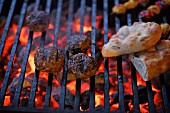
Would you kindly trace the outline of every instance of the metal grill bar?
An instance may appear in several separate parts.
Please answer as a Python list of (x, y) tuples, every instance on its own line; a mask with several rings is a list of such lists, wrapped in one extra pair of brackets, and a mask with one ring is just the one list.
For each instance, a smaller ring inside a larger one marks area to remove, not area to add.
[(56, 18), (55, 25), (54, 36), (55, 38), (54, 39), (53, 46), (56, 47), (57, 47), (58, 35), (58, 34), (60, 23), (61, 11), (62, 13), (61, 9), (62, 11), (62, 4), (63, 0), (59, 0), (58, 3), (58, 7), (57, 5), (58, 9), (57, 7)]
[[(81, 80), (80, 79), (76, 79), (76, 87), (75, 100), (74, 109), (75, 111), (79, 111), (80, 107), (80, 98), (81, 84)], [(81, 13), (80, 17), (81, 15), (80, 28), (80, 34), (83, 34), (84, 22), (85, 7), (86, 0), (81, 0)]]
[(122, 74), (123, 76), (122, 69), (122, 56), (118, 56), (117, 59), (117, 66), (118, 80), (118, 85), (119, 99), (119, 109), (122, 113), (125, 112), (124, 103), (124, 93), (123, 82), (123, 78)]
[[(151, 85), (151, 81), (147, 81), (146, 83), (147, 93), (148, 98), (149, 110), (151, 113), (155, 113), (156, 112), (155, 109), (153, 98), (152, 88)], [(142, 22), (142, 17), (139, 15), (138, 14), (139, 22)]]
[(40, 0), (36, 0), (35, 4), (34, 11), (38, 10), (39, 7), (38, 7), (40, 3)]
[[(119, 110), (121, 113), (125, 113), (124, 100), (124, 94), (123, 83), (123, 79), (122, 64), (122, 56), (118, 56), (117, 59), (117, 67), (118, 81), (118, 86), (119, 100)], [(116, 33), (120, 27), (120, 20), (116, 15), (115, 17), (116, 29)], [(116, 6), (119, 2), (119, 0), (115, 0), (115, 4)]]
[(30, 96), (28, 104), (28, 107), (35, 107), (35, 100), (34, 102), (35, 99), (37, 87), (39, 75), (39, 70), (36, 69), (35, 71), (33, 80), (31, 89)]
[(0, 54), (1, 56), (4, 46), (4, 45), (6, 38), (9, 28), (12, 17), (14, 10), (16, 2), (16, 0), (12, 0), (12, 1), (9, 13), (8, 14), (6, 22), (3, 33), (2, 34), (1, 40), (0, 43)]
[[(149, 110), (151, 113), (155, 113), (155, 108), (153, 98), (152, 88), (151, 85), (151, 81), (147, 81), (146, 83), (147, 93), (148, 98)], [(142, 22), (142, 17), (139, 15), (138, 14), (139, 22)]]
[[(48, 84), (46, 88), (46, 93), (45, 97), (44, 106), (46, 108), (50, 106), (50, 99), (52, 87), (53, 75), (52, 73), (49, 73), (48, 78)], [(50, 11), (52, 0), (48, 0), (45, 2), (47, 2), (45, 11), (48, 13), (50, 13)], [(43, 32), (44, 36), (43, 34), (42, 37), (43, 39), (43, 35), (45, 39), (46, 34), (46, 31)]]
[[(38, 80), (39, 76), (39, 70), (35, 69), (35, 71), (34, 75), (31, 89), (30, 96), (28, 104), (28, 107), (34, 107), (35, 105), (35, 100), (34, 102), (35, 98), (37, 89)], [(38, 10), (39, 4), (40, 4), (40, 0), (36, 0), (35, 4), (34, 11)], [(44, 46), (45, 38), (43, 35), (41, 38), (40, 45), (40, 47), (43, 47)]]
[(85, 8), (86, 0), (81, 0), (81, 11), (80, 18), (81, 16), (80, 27), (80, 33), (83, 33), (84, 24), (84, 20)]
[(160, 80), (161, 86), (162, 98), (164, 106), (165, 113), (169, 113), (170, 111), (168, 100), (167, 95), (165, 82), (164, 75), (163, 73), (159, 78)]
[(40, 43), (40, 47), (43, 48), (45, 44), (46, 31), (45, 31), (43, 32), (42, 33)]
[(46, 94), (44, 104), (44, 108), (48, 108), (50, 105), (50, 100), (52, 87), (53, 75), (52, 73), (49, 73), (48, 78), (48, 84), (46, 88)]
[[(92, 41), (91, 50), (92, 57), (96, 59), (96, 6), (97, 8), (96, 0), (92, 0), (92, 30), (91, 37)], [(90, 109), (92, 112), (95, 108), (95, 76), (91, 76), (93, 77), (90, 77), (90, 105), (89, 103), (90, 107)]]
[(13, 106), (18, 106), (19, 105), (20, 93), (22, 89), (23, 79), (24, 81), (26, 67), (27, 63), (30, 50), (33, 36), (33, 32), (31, 31), (29, 35), (28, 40), (26, 47), (26, 51), (24, 55), (22, 64), (21, 69), (20, 75), (18, 79), (18, 86), (17, 86), (14, 98)]
[(44, 10), (48, 13), (50, 13), (51, 6), (52, 0), (47, 0), (46, 9)]
[(156, 112), (155, 109), (153, 98), (152, 88), (151, 85), (151, 81), (147, 81), (146, 84), (147, 91), (148, 95), (148, 99), (149, 109), (150, 113), (155, 113)]
[(133, 96), (134, 108), (134, 112), (137, 113), (140, 111), (139, 105), (139, 101), (138, 90), (137, 81), (136, 74), (136, 70), (132, 63), (131, 64), (131, 70), (132, 74), (131, 72), (132, 86)]
[[(136, 70), (132, 63), (131, 64), (131, 72), (132, 86), (133, 95), (134, 109), (134, 113), (138, 113), (140, 111), (139, 104), (138, 88), (137, 84), (136, 71)], [(128, 26), (131, 26), (132, 24), (132, 20), (131, 13), (128, 13), (127, 16), (127, 22)]]
[(27, 0), (25, 0), (23, 4), (22, 9), (20, 14), (19, 23), (17, 31), (14, 42), (14, 44), (13, 44), (10, 56), (10, 60), (9, 60), (7, 68), (4, 79), (3, 84), (1, 89), (0, 98), (0, 106), (2, 106), (4, 101), (5, 94), (7, 89), (8, 83), (9, 78), (11, 69), (12, 68), (14, 56), (17, 48), (19, 36), (20, 36), (20, 32), (23, 24), (24, 17), (26, 12), (27, 6)]
[[(61, 86), (60, 99), (59, 103), (60, 107), (59, 108), (60, 110), (64, 110), (65, 108), (65, 102), (66, 90), (67, 76), (68, 71), (67, 68), (67, 62), (69, 58), (69, 54), (67, 50), (65, 50), (65, 62), (63, 74), (62, 82)], [(69, 0), (72, 1), (74, 0)], [(70, 6), (71, 8), (71, 5)]]
[[(104, 108), (106, 112), (109, 112), (110, 110), (109, 95), (109, 77), (108, 62), (108, 58), (104, 58), (104, 87), (105, 85), (104, 92)], [(104, 9), (103, 13), (104, 17), (104, 43), (105, 45), (108, 41), (108, 0), (103, 0)]]
[[(67, 63), (69, 58), (69, 54), (67, 50), (65, 50), (65, 63), (63, 73), (63, 75), (61, 87), (60, 97), (60, 101), (59, 106), (60, 104), (60, 110), (64, 110), (66, 91), (67, 76), (68, 71), (67, 68)], [(67, 35), (66, 41), (68, 39), (71, 33), (72, 24), (73, 16), (74, 1), (75, 0), (70, 0), (69, 3), (69, 7), (68, 20)]]
[(80, 96), (81, 84), (81, 80), (80, 79), (76, 79), (76, 89), (75, 100), (74, 109), (75, 111), (79, 111), (79, 106), (80, 108), (79, 104), (80, 106)]
[(5, 0), (1, 0), (0, 3), (0, 13), (1, 15), (2, 8)]

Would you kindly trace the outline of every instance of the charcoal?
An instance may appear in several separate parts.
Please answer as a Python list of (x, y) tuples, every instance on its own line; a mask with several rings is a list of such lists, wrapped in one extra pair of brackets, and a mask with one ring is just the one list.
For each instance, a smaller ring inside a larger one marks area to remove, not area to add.
[(125, 94), (124, 99), (125, 101), (129, 101), (133, 99), (133, 95), (127, 94)]
[(82, 109), (83, 110), (87, 110), (89, 107), (90, 96), (90, 92), (91, 91), (87, 90), (81, 94), (80, 97), (80, 105)]
[(131, 110), (130, 109), (129, 103), (133, 101), (133, 95), (127, 94), (125, 94), (124, 99), (125, 106), (125, 110), (126, 112)]
[(28, 106), (29, 98), (23, 98), (21, 101), (20, 106), (23, 107), (27, 107)]
[(95, 86), (95, 91), (100, 94), (103, 94), (104, 92), (104, 84), (100, 83), (96, 83)]
[(148, 102), (147, 94), (147, 90), (146, 87), (142, 86), (139, 86), (138, 88), (139, 102), (141, 104)]
[(155, 88), (160, 90), (161, 89), (161, 85), (159, 81), (159, 77), (157, 77), (153, 79), (152, 82), (152, 83), (154, 87)]
[(170, 81), (169, 83), (170, 80), (170, 78), (169, 74), (170, 76), (170, 71), (167, 71), (164, 75), (164, 77), (166, 85), (170, 85)]
[[(26, 103), (27, 103), (26, 100), (22, 100), (28, 98), (29, 98), (30, 94), (31, 87), (31, 83), (29, 79), (25, 79), (24, 82), (25, 83), (23, 87), (21, 93), (21, 97), (20, 95), (21, 99), (21, 106), (27, 106)], [(10, 92), (10, 100), (12, 104), (15, 94), (18, 84), (18, 77), (15, 77), (12, 82), (9, 86)]]
[(118, 92), (116, 92), (110, 95), (110, 106), (119, 102), (119, 97)]
[(99, 83), (104, 84), (104, 73), (100, 72), (102, 73), (99, 73), (99, 74), (95, 76), (95, 83)]
[[(55, 74), (54, 75), (60, 84), (62, 83), (63, 73), (64, 72), (60, 72)], [(76, 79), (75, 78), (73, 75), (74, 74), (69, 73), (67, 75), (67, 81), (69, 82)]]
[[(148, 102), (147, 91), (146, 87), (143, 86), (139, 86), (138, 88), (139, 102), (140, 104), (144, 104), (144, 103)], [(153, 96), (157, 93), (155, 91), (152, 91), (153, 95)]]
[(19, 15), (15, 15), (13, 19), (13, 22), (18, 25), (19, 21)]
[[(75, 98), (73, 94), (67, 89), (66, 90), (65, 103), (65, 108), (68, 109), (73, 109), (74, 107), (74, 98)], [(55, 101), (59, 103), (60, 99), (60, 95), (61, 87), (60, 86), (58, 87), (53, 87), (52, 90), (52, 97), (53, 97)]]
[(95, 111), (104, 111), (104, 106), (102, 105), (98, 105), (95, 109)]
[[(170, 90), (167, 89), (169, 89), (170, 89), (170, 84), (168, 84), (166, 88), (167, 90), (166, 91), (167, 91), (167, 95), (170, 95)], [(170, 96), (168, 96), (168, 100), (170, 103)]]
[[(27, 76), (24, 80), (23, 86), (21, 91), (20, 102), (20, 106), (23, 107), (27, 107), (28, 103), (28, 102), (30, 95), (32, 84), (32, 78), (34, 74), (31, 74)], [(38, 86), (40, 90), (37, 92), (36, 91), (36, 96), (37, 96), (42, 99), (41, 101), (43, 102), (45, 98), (45, 96), (44, 92), (46, 91), (46, 87), (47, 83), (44, 79), (40, 78), (38, 84)], [(18, 77), (17, 77), (13, 78), (13, 79), (10, 85), (9, 86), (10, 92), (9, 96), (10, 94), (10, 102), (13, 103), (13, 100), (15, 95), (16, 89), (18, 85)], [(37, 105), (40, 107), (44, 106), (41, 104), (42, 105)]]
[(1, 55), (0, 60), (0, 81), (3, 81), (5, 73), (5, 71), (4, 66), (7, 65), (8, 60), (7, 57), (2, 57)]
[[(133, 101), (133, 95), (127, 94), (125, 94), (124, 97), (125, 111), (130, 111), (129, 103)], [(110, 101), (110, 105), (111, 107), (114, 103), (115, 104), (119, 102), (119, 97), (118, 92), (113, 93), (115, 94), (110, 95), (110, 99), (111, 103)]]
[(98, 73), (100, 74), (96, 75), (95, 80), (95, 91), (99, 93), (99, 94), (103, 94), (104, 92), (104, 73)]
[(6, 21), (6, 17), (2, 16), (0, 18), (0, 37), (2, 35)]

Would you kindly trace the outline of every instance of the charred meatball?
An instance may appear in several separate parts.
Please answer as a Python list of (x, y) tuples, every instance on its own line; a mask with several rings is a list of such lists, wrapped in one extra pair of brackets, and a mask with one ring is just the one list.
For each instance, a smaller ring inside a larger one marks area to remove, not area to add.
[(74, 55), (68, 60), (68, 72), (72, 74), (76, 79), (86, 79), (90, 77), (91, 76), (95, 75), (95, 74), (97, 71), (97, 61), (92, 57), (88, 56), (83, 53), (79, 53)]
[(47, 13), (44, 11), (34, 11), (36, 12), (32, 12), (29, 16), (26, 17), (26, 23), (30, 30), (33, 31), (42, 32), (46, 30), (47, 30), (49, 22), (50, 22), (50, 19), (48, 13)]
[(159, 6), (155, 5), (152, 5), (147, 8), (148, 11), (154, 13), (152, 14), (158, 15), (159, 14), (161, 10)]
[(76, 35), (70, 36), (70, 37), (67, 41), (67, 46), (66, 47), (69, 52), (73, 54), (80, 53), (85, 53), (88, 48), (90, 48), (91, 42), (90, 36), (89, 38), (88, 36), (81, 34)]
[(126, 7), (122, 4), (117, 4), (119, 5), (115, 5), (112, 9), (112, 12), (116, 14), (124, 14), (126, 11)]
[(48, 48), (39, 48), (36, 53), (34, 60), (35, 65), (37, 69), (44, 72), (48, 72), (53, 73), (61, 71), (61, 70), (64, 65), (64, 61), (65, 57), (64, 53), (60, 50), (56, 49), (58, 48), (50, 47), (46, 47)]

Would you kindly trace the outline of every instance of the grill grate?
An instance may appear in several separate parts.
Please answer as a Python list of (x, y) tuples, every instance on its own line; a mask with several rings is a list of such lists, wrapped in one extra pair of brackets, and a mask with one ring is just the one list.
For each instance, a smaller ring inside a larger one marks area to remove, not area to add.
[[(105, 84), (104, 90), (105, 88), (104, 95), (104, 107), (106, 111), (106, 112), (110, 111), (109, 96), (109, 77), (108, 73), (109, 75), (108, 68), (108, 58), (104, 58), (104, 86)], [(103, 12), (104, 18), (104, 43), (105, 45), (108, 41), (108, 0), (104, 0), (104, 14)]]
[[(118, 86), (119, 100), (119, 110), (121, 113), (125, 113), (124, 98), (124, 92), (123, 83), (123, 79), (122, 64), (122, 56), (118, 56), (117, 59), (117, 70), (118, 82)], [(116, 29), (116, 33), (122, 25), (121, 21), (119, 17), (115, 16), (115, 20), (116, 26), (115, 24)], [(119, 4), (119, 0), (115, 0), (115, 5)]]
[[(132, 63), (131, 64), (131, 73), (132, 85), (133, 93), (134, 99), (133, 97), (134, 105), (134, 112), (136, 112), (140, 111), (139, 106), (138, 90), (137, 84), (136, 71), (136, 70)], [(128, 26), (131, 26), (132, 24), (132, 17), (131, 13), (128, 13), (127, 16), (127, 22)]]
[[(8, 61), (8, 66), (6, 71), (3, 83), (1, 90), (0, 97), (0, 106), (3, 106), (3, 102), (4, 102), (5, 95), (7, 88), (9, 78), (10, 74), (10, 69), (11, 71), (12, 64), (16, 50), (18, 43), (18, 41), (19, 37), (23, 22), (25, 13), (26, 13), (27, 5), (27, 0), (25, 0), (21, 11), (21, 16), (20, 16), (18, 29), (16, 35), (12, 49), (9, 62)], [(9, 25), (12, 17), (12, 15), (14, 8), (16, 1), (14, 0), (12, 3), (11, 7), (14, 7), (12, 8), (10, 8), (10, 9), (6, 25), (5, 26), (4, 31), (1, 38), (2, 39), (0, 43), (0, 53), (1, 55), (2, 51), (6, 37), (8, 29), (9, 29)], [(5, 31), (6, 29), (6, 33)]]
[[(6, 39), (7, 33), (9, 29), (10, 24), (14, 10), (16, 2), (16, 0), (13, 0), (11, 4), (10, 10), (8, 14), (7, 21), (5, 25), (3, 33), (1, 38), (0, 45), (0, 54), (1, 56), (2, 52), (4, 45)], [(4, 2), (0, 3), (3, 4), (3, 3)], [(2, 8), (1, 7), (1, 9), (2, 9)]]
[[(30, 31), (23, 60), (20, 75), (18, 81), (17, 91), (15, 93), (14, 99), (13, 106), (7, 107), (3, 106), (5, 96), (7, 88), (13, 61), (16, 50), (17, 49), (18, 41), (26, 12), (27, 7), (28, 3), (28, 0), (24, 0), (23, 5), (21, 9), (20, 15), (17, 32), (15, 38), (14, 43), (12, 47), (10, 58), (1, 90), (0, 95), (0, 111), (6, 111), (29, 112), (52, 112), (50, 113), (59, 112), (70, 112), (68, 113), (80, 112), (80, 100), (81, 80), (79, 79), (76, 80), (76, 88), (75, 97), (74, 110), (65, 110), (65, 100), (66, 92), (67, 74), (68, 70), (67, 69), (66, 62), (68, 61), (69, 55), (68, 51), (65, 49), (65, 65), (63, 71), (63, 76), (61, 86), (59, 109), (54, 109), (50, 108), (50, 99), (52, 87), (53, 75), (52, 73), (49, 73), (48, 78), (48, 83), (46, 87), (46, 94), (44, 104), (44, 108), (39, 109), (35, 108), (35, 102), (34, 102), (36, 94), (39, 76), (39, 71), (35, 69), (28, 105), (28, 107), (19, 107), (19, 101), (23, 83), (25, 75), (26, 66), (28, 59), (32, 42), (34, 32)], [(119, 100), (119, 108), (117, 112), (125, 113), (124, 96), (123, 79), (122, 60), (122, 56), (118, 56), (117, 59), (118, 86)], [(109, 76), (108, 59), (104, 58), (104, 112), (109, 112), (110, 112), (109, 95)], [(96, 22), (97, 0), (92, 0), (92, 31), (91, 35), (92, 41), (91, 49), (92, 57), (96, 58)], [(131, 69), (132, 89), (133, 93), (134, 111), (135, 113), (140, 112), (139, 106), (138, 89), (137, 84), (136, 71), (133, 65), (131, 63)], [(14, 10), (17, 0), (13, 0), (11, 4), (10, 10), (8, 14), (7, 21), (4, 28), (0, 43), (0, 55), (2, 54), (8, 31), (10, 25)], [(58, 0), (57, 7), (55, 27), (53, 47), (57, 47), (59, 27), (60, 27), (60, 21), (62, 8), (63, 0)], [(108, 43), (108, 0), (103, 0), (103, 12), (104, 34), (104, 44)], [(85, 112), (103, 112), (103, 111), (95, 111), (95, 76), (90, 77), (90, 98), (89, 111)], [(168, 99), (164, 77), (162, 74), (159, 79), (160, 79), (164, 109), (165, 112), (168, 113), (170, 110), (169, 106)], [(116, 32), (122, 25), (126, 24), (131, 25), (135, 21), (132, 17), (134, 12), (130, 11), (124, 16), (127, 16), (127, 22), (123, 22), (121, 16), (115, 16), (115, 24)], [(72, 30), (73, 14), (74, 4), (74, 0), (69, 0), (68, 20), (67, 35), (67, 40), (70, 35)], [(147, 81), (146, 84), (149, 107), (149, 111), (152, 113), (156, 113), (155, 109), (152, 92), (151, 81)], [(81, 0), (81, 5), (80, 33), (83, 33), (84, 23), (85, 8), (86, 0)], [(44, 47), (46, 32), (42, 32), (40, 43), (40, 47)], [(45, 12), (50, 13), (51, 6), (52, 0), (47, 0)], [(36, 0), (34, 10), (38, 10), (38, 7), (40, 3), (40, 0)], [(4, 0), (0, 0), (0, 13), (3, 6)], [(115, 0), (113, 4), (118, 4), (120, 0)], [(164, 15), (163, 19), (164, 23), (168, 21)], [(139, 17), (139, 21), (142, 21), (141, 17)]]

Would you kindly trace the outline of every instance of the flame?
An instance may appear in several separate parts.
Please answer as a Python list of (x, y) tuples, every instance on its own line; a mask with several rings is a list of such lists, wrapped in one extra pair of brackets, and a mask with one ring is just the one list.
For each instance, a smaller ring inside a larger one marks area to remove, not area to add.
[(75, 95), (76, 87), (75, 89), (76, 85), (76, 81), (74, 80), (72, 81), (66, 85), (66, 88), (70, 90), (73, 95)]
[[(20, 37), (19, 38), (21, 45), (26, 45), (27, 43), (29, 34), (29, 30), (27, 26), (23, 26), (21, 30)], [(37, 38), (37, 37), (41, 36), (42, 33), (40, 32), (34, 32), (33, 37), (33, 38)]]
[(48, 27), (48, 29), (54, 29), (55, 28), (53, 24), (51, 22)]
[[(91, 16), (87, 15), (85, 15), (84, 18), (84, 23), (83, 32), (84, 34), (88, 32), (88, 31), (92, 31), (92, 27), (91, 22), (92, 24), (91, 20)], [(76, 18), (73, 24), (73, 30), (77, 32), (80, 32), (80, 17), (78, 18)], [(96, 28), (100, 28), (99, 27), (101, 23), (102, 17), (103, 19), (102, 15), (97, 15), (96, 18)]]
[(117, 103), (115, 104), (113, 104), (110, 108), (111, 111), (117, 110), (119, 106), (119, 104)]
[[(79, 18), (75, 20), (74, 23), (73, 30), (77, 32), (80, 32), (80, 18)], [(83, 32), (84, 34), (89, 31), (92, 31), (92, 29), (91, 25), (85, 23), (84, 25)]]
[(145, 104), (139, 104), (140, 110), (140, 112), (144, 113), (148, 113), (148, 108), (149, 110), (148, 105), (148, 103), (143, 103)]
[(96, 93), (95, 94), (95, 107), (97, 107), (97, 106), (102, 104), (103, 106), (104, 104), (104, 95), (103, 95)]
[(34, 60), (34, 58), (36, 51), (34, 51), (29, 54), (28, 63), (31, 69), (30, 69), (29, 73), (26, 74), (28, 75), (32, 73), (34, 73), (35, 69)]
[(10, 100), (10, 96), (5, 96), (4, 103), (3, 105), (5, 106), (9, 106), (11, 104)]

